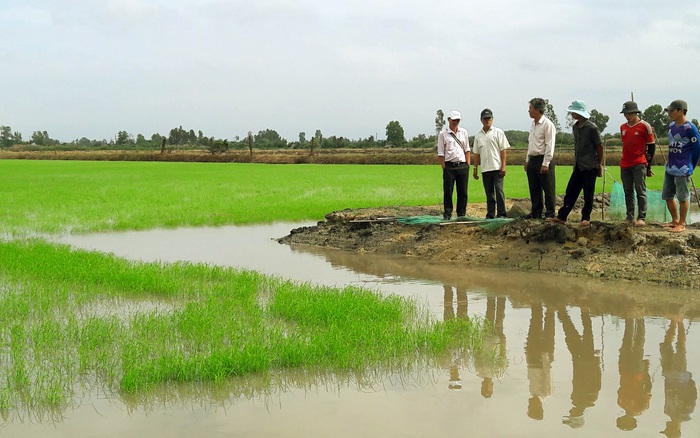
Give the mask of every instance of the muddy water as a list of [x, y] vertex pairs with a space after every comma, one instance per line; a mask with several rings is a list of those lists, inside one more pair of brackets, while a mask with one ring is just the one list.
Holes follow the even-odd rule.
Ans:
[[173, 261], [184, 260], [247, 268], [296, 280], [333, 285], [360, 285], [416, 298], [442, 319], [475, 315], [492, 320], [496, 331], [486, 339], [493, 356], [468, 358], [449, 354], [424, 368], [391, 374], [311, 378], [287, 374], [275, 377], [279, 385], [251, 378], [233, 381], [229, 387], [212, 391], [202, 388], [169, 388], [145, 398], [132, 399], [95, 394], [58, 414], [57, 421], [15, 418], [2, 426], [0, 436], [162, 436], [253, 437], [301, 436], [465, 436], [482, 437], [541, 436], [660, 436], [700, 436], [700, 422], [696, 418], [697, 389], [695, 380], [700, 374], [700, 302], [698, 292], [678, 291], [644, 285], [500, 271], [413, 261], [401, 258], [375, 257], [309, 247], [287, 247], [272, 241], [300, 224], [278, 224], [267, 226], [164, 230], [83, 236], [65, 236], [55, 239], [82, 248], [111, 252], [132, 259]]

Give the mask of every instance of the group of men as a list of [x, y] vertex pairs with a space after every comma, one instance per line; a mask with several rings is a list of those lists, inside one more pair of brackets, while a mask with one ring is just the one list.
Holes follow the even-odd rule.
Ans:
[[[567, 109], [573, 121], [574, 151], [573, 170], [566, 189], [563, 204], [555, 214], [556, 191], [554, 154], [556, 134], [555, 124], [545, 116], [546, 101], [540, 97], [529, 100], [528, 114], [533, 120], [529, 133], [527, 154], [524, 165], [529, 187], [531, 210], [525, 217], [529, 219], [542, 219], [556, 223], [564, 224], [583, 190], [584, 205], [581, 214], [581, 226], [589, 226], [593, 204], [596, 178], [603, 175], [603, 148], [598, 127], [592, 122], [585, 102], [576, 99]], [[469, 136], [467, 130], [459, 126], [462, 117], [460, 111], [451, 111], [448, 117], [448, 125], [438, 136], [437, 150], [439, 162], [443, 170], [443, 220], [450, 220], [453, 212], [453, 191], [456, 186], [457, 198], [456, 212], [458, 217], [466, 216], [469, 167], [473, 163], [473, 178], [479, 180], [479, 165], [487, 203], [487, 219], [507, 216], [503, 183], [506, 172], [507, 149], [511, 148], [503, 130], [493, 126], [493, 111], [484, 108], [480, 116], [483, 128], [474, 136], [473, 149], [469, 144]], [[677, 233], [685, 230], [690, 198], [693, 172], [700, 157], [700, 135], [696, 126], [687, 120], [687, 102], [675, 99], [665, 110], [670, 118], [668, 158], [665, 169], [662, 193], [672, 220], [662, 225]], [[638, 226], [645, 225], [647, 207], [646, 194], [646, 177], [655, 175], [651, 169], [656, 143], [653, 128], [639, 117], [640, 111], [635, 101], [624, 102], [621, 113], [628, 120], [620, 126], [622, 153], [620, 164], [621, 179], [625, 195], [626, 220]]]

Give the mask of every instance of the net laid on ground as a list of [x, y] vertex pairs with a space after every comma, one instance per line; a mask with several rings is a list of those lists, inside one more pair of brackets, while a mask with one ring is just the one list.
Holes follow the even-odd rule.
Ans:
[[423, 215], [425, 216], [417, 216], [397, 218], [397, 222], [407, 225], [420, 225], [437, 224], [441, 225], [462, 224], [478, 226], [483, 229], [490, 232], [496, 230], [513, 219], [507, 218], [486, 219], [468, 216], [445, 221], [439, 216]]
[[[652, 190], [647, 190], [646, 194], [647, 202], [647, 208], [646, 221], [669, 222], [671, 218], [667, 208], [666, 203], [661, 197], [661, 192]], [[621, 184], [616, 181], [614, 181], [610, 197], [610, 202], [609, 213], [611, 219], [626, 220], [626, 207], [624, 190]], [[633, 219], [637, 219], [637, 204], [635, 195], [635, 215]]]

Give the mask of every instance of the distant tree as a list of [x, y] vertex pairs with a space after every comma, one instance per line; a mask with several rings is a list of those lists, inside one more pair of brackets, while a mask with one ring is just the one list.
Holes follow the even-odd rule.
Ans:
[[10, 127], [2, 125], [4, 126], [0, 126], [0, 143], [3, 147], [7, 148], [11, 146], [15, 143], [15, 138]]
[[603, 133], [607, 127], [607, 124], [609, 120], [609, 116], [599, 112], [595, 109], [592, 109], [590, 112], [591, 115], [590, 120], [598, 127], [600, 132]]
[[251, 156], [253, 155], [253, 151], [254, 137], [252, 133], [252, 131], [249, 131], [247, 135], [247, 142], [250, 153], [250, 157]]
[[315, 132], [314, 136], [317, 140], [317, 147], [320, 148], [322, 147], [323, 141], [323, 135], [320, 129], [317, 129]]
[[698, 123], [698, 119], [693, 118], [691, 122], [691, 123], [697, 127], [699, 127], [700, 125]]
[[398, 147], [403, 146], [406, 142], [403, 129], [398, 121], [392, 121], [387, 124], [386, 129], [387, 143], [393, 146]]
[[317, 143], [317, 139], [316, 137], [312, 137], [309, 143], [310, 155], [314, 155], [314, 150], [316, 147]]
[[47, 131], [33, 131], [31, 138], [31, 143], [42, 146], [48, 146], [56, 142], [51, 140]]
[[552, 104], [547, 100], [549, 99], [544, 99], [545, 104], [545, 108], [544, 115], [551, 120], [554, 124], [557, 132], [561, 132], [561, 127], [560, 125]]
[[666, 136], [668, 132], [668, 126], [671, 121], [661, 105], [656, 104], [647, 108], [642, 114], [641, 118], [650, 124], [654, 129], [655, 134], [657, 138]]
[[442, 110], [438, 108], [437, 113], [437, 117], [435, 118], [435, 122], [436, 134], [437, 136], [441, 132], [445, 124], [444, 114]]
[[145, 137], [140, 133], [138, 133], [136, 137], [136, 145], [139, 147], [145, 147], [148, 143]]
[[299, 145], [303, 147], [305, 145], [306, 141], [306, 136], [305, 132], [300, 132], [299, 135]]
[[283, 148], [287, 146], [287, 140], [283, 139], [275, 130], [269, 129], [261, 131], [255, 136], [255, 143], [258, 148], [268, 149], [271, 148]]
[[126, 145], [128, 144], [133, 143], [133, 137], [128, 132], [124, 131], [119, 131], [116, 138], [115, 143], [118, 145]]

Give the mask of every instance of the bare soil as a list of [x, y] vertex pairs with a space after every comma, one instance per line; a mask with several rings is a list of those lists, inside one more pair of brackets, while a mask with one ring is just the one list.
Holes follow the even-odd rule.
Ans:
[[[282, 243], [316, 245], [364, 253], [389, 254], [470, 266], [485, 266], [522, 270], [552, 272], [605, 279], [616, 279], [693, 288], [700, 288], [700, 227], [691, 225], [682, 233], [672, 233], [656, 222], [639, 227], [629, 223], [595, 220], [587, 227], [581, 226], [574, 211], [566, 224], [549, 223], [545, 221], [516, 218], [491, 233], [474, 224], [422, 225], [404, 225], [394, 220], [379, 219], [425, 215], [442, 216], [441, 205], [430, 206], [370, 208], [336, 211], [326, 215], [326, 219], [315, 226], [293, 229], [289, 235], [278, 240]], [[518, 216], [530, 206], [522, 206], [523, 200], [509, 200], [509, 216]], [[467, 216], [485, 217], [485, 204], [469, 204]], [[594, 211], [593, 218], [601, 217], [600, 211]]]

